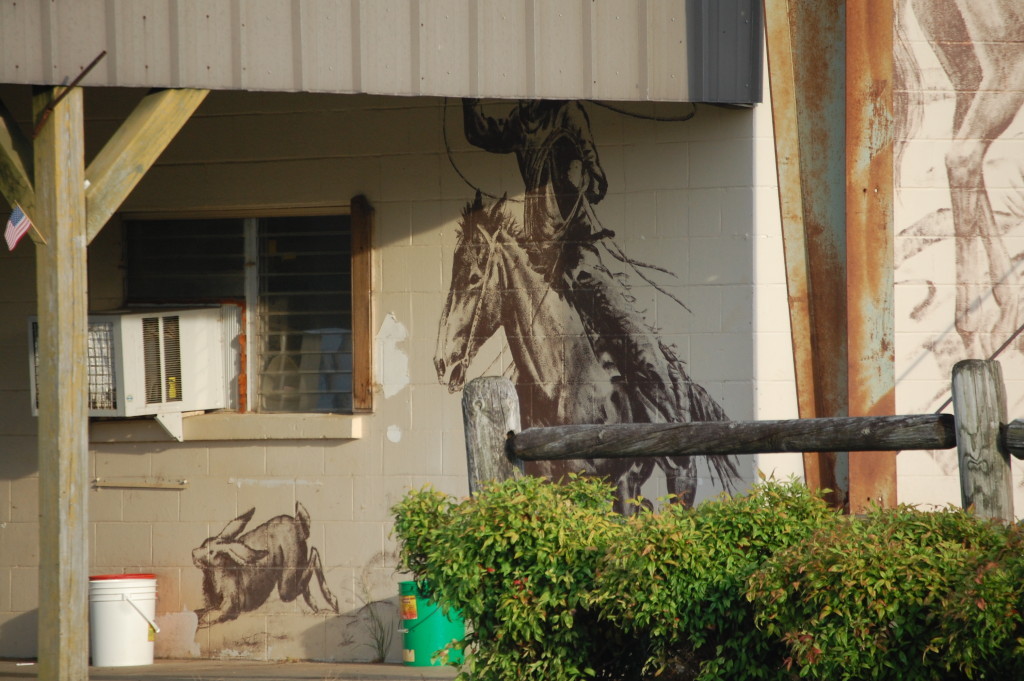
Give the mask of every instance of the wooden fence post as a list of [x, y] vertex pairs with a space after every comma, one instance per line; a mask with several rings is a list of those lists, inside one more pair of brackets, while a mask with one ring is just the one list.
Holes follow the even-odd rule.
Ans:
[[963, 508], [973, 505], [978, 516], [1001, 519], [1006, 522], [1013, 522], [1012, 478], [1009, 456], [1001, 437], [1001, 431], [1007, 421], [1005, 391], [999, 362], [991, 360], [963, 360], [954, 365], [952, 380], [952, 393], [957, 436], [957, 445]]
[[514, 462], [508, 454], [507, 437], [510, 432], [518, 432], [521, 428], [519, 399], [514, 386], [509, 379], [501, 377], [481, 377], [471, 380], [464, 388], [462, 401], [470, 493], [476, 495], [483, 483], [494, 480], [501, 481], [517, 477], [522, 474], [522, 464]]

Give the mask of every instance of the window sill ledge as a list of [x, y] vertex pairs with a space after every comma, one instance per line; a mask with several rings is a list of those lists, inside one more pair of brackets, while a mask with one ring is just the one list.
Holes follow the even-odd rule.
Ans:
[[[311, 414], [261, 414], [209, 413], [183, 417], [182, 424], [184, 442], [211, 441], [360, 439], [363, 435], [363, 417], [359, 415]], [[174, 438], [152, 418], [137, 419], [94, 421], [90, 423], [89, 437], [90, 443], [162, 442], [175, 442]]]

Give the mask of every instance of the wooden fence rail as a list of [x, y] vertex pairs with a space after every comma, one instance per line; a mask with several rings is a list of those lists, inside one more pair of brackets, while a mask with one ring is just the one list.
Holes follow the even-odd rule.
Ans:
[[518, 397], [510, 380], [497, 377], [477, 378], [465, 386], [463, 408], [471, 492], [475, 493], [483, 482], [521, 476], [523, 462], [560, 460], [722, 454], [750, 454], [815, 451], [881, 451], [958, 449], [962, 503], [966, 507], [973, 505], [978, 515], [1013, 521], [1012, 489], [1009, 454], [1024, 459], [1024, 419], [1007, 423], [1005, 394], [999, 362], [967, 359], [954, 366], [952, 381], [954, 415], [942, 414], [778, 420], [644, 424], [569, 425], [521, 430]]

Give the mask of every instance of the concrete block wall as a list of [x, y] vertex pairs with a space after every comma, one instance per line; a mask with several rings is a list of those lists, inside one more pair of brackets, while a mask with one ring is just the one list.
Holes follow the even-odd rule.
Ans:
[[[928, 413], [941, 409], [949, 398], [952, 366], [961, 359], [997, 359], [1001, 364], [1007, 391], [1009, 419], [1024, 417], [1024, 352], [1019, 338], [1000, 349], [1024, 323], [1019, 303], [1024, 291], [1020, 265], [1024, 247], [1024, 118], [1020, 113], [1020, 61], [1024, 56], [1024, 33], [1018, 4], [993, 1], [974, 3], [905, 3], [897, 13], [896, 151], [895, 264], [897, 412]], [[899, 500], [933, 507], [960, 501], [956, 452], [903, 452], [898, 459]], [[950, 179], [950, 169], [969, 173], [970, 163], [960, 155], [964, 148], [977, 155], [977, 172], [963, 192]], [[1024, 512], [1024, 465], [1014, 459], [1015, 506], [1019, 518]], [[958, 291], [978, 318], [980, 323], [958, 321]], [[957, 194], [967, 194], [975, 210], [953, 211]], [[992, 225], [981, 215], [991, 209]], [[975, 327], [973, 338], [961, 332]], [[981, 84], [969, 82], [973, 78], [984, 78]], [[969, 120], [962, 116], [971, 107]]]
[[[462, 133], [461, 102], [422, 98], [213, 92], [122, 208], [128, 213], [242, 211], [346, 205], [350, 197], [364, 193], [375, 210], [373, 301], [376, 401], [374, 413], [361, 417], [361, 437], [349, 440], [248, 440], [171, 442], [142, 423], [110, 426], [91, 445], [90, 476], [107, 480], [188, 481], [182, 490], [97, 487], [89, 492], [91, 570], [95, 573], [153, 571], [159, 578], [157, 656], [271, 659], [371, 660], [375, 653], [365, 604], [375, 601], [382, 616], [397, 619], [396, 549], [390, 508], [407, 490], [427, 484], [459, 496], [467, 492], [460, 398], [438, 382], [433, 363], [439, 320], [449, 287], [459, 214], [475, 192], [458, 174], [487, 192], [521, 198], [523, 183], [513, 157], [471, 147]], [[656, 280], [689, 307], [688, 311], [632, 273], [637, 306], [684, 360], [691, 374], [733, 418], [788, 416], [786, 355], [778, 348], [787, 326], [777, 220], [771, 197], [775, 193], [767, 106], [742, 111], [701, 106], [689, 122], [657, 122], [584, 103], [609, 187], [595, 213], [629, 257], [666, 269]], [[27, 243], [0, 259], [0, 400], [0, 588], [0, 655], [32, 656], [37, 598], [35, 420], [30, 416], [24, 319], [34, 312], [32, 248]], [[299, 503], [312, 519], [308, 543], [322, 558], [326, 585], [340, 603], [335, 614], [313, 578], [310, 589], [316, 612], [301, 597], [286, 603], [275, 593], [265, 603], [233, 620], [202, 627], [196, 613], [204, 607], [203, 572], [192, 563], [192, 551], [252, 508], [249, 530], [277, 516], [293, 516]], [[121, 303], [121, 231], [112, 223], [90, 247], [90, 293], [94, 310]], [[91, 155], [132, 107], [138, 91], [87, 91], [87, 154]], [[503, 372], [510, 360], [500, 333], [483, 345], [469, 376]], [[621, 107], [641, 116], [682, 117], [689, 105], [627, 104]], [[702, 467], [698, 499], [718, 493]], [[391, 641], [387, 659], [400, 659], [400, 639]], [[648, 496], [664, 494], [664, 483], [653, 481]], [[2, 93], [9, 107], [25, 93]], [[743, 462], [746, 485], [757, 462]], [[495, 113], [514, 103], [489, 102]]]

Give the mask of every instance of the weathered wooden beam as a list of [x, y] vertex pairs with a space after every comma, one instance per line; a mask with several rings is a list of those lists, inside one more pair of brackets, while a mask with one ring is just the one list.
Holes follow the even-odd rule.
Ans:
[[146, 95], [90, 164], [84, 177], [90, 182], [86, 194], [88, 220], [87, 227], [87, 240], [91, 242], [188, 120], [208, 94], [208, 90], [179, 89], [154, 91]]
[[514, 387], [508, 379], [500, 377], [481, 377], [468, 382], [464, 388], [462, 401], [470, 492], [475, 495], [484, 483], [491, 481], [502, 481], [522, 475], [522, 468], [508, 456], [506, 448], [507, 437], [521, 428], [519, 399]]
[[10, 205], [18, 204], [33, 222], [33, 228], [29, 233], [36, 242], [43, 240], [37, 222], [35, 203], [35, 191], [32, 184], [33, 168], [32, 144], [22, 132], [10, 111], [0, 101], [0, 192]]
[[663, 456], [709, 454], [746, 454], [811, 451], [852, 450], [868, 452], [910, 449], [947, 449], [956, 445], [953, 416], [946, 414], [863, 417], [843, 417], [765, 421], [743, 421], [646, 424], [579, 425], [527, 429], [512, 436], [508, 445], [509, 453], [523, 461], [591, 458], [629, 458], [639, 456]]
[[353, 406], [356, 412], [372, 412], [374, 396], [372, 374], [373, 359], [372, 354], [372, 302], [370, 292], [372, 288], [372, 251], [374, 220], [374, 209], [363, 194], [352, 198], [350, 206], [351, 230], [351, 257], [352, 310], [351, 314], [353, 361]]
[[[34, 218], [49, 236], [47, 245], [36, 245], [39, 340], [38, 418], [40, 531], [39, 536], [39, 678], [48, 681], [86, 681], [88, 677], [88, 590], [87, 503], [89, 487], [88, 464], [88, 422], [86, 398], [87, 289], [85, 224], [83, 110], [81, 89], [74, 89], [56, 105], [34, 142], [36, 206]], [[37, 115], [57, 95], [54, 87], [37, 92], [33, 104]]]
[[973, 506], [977, 515], [1013, 522], [1013, 496], [1010, 460], [1001, 433], [1006, 422], [1006, 399], [1000, 364], [993, 360], [965, 360], [957, 363], [953, 368], [952, 390], [956, 429], [962, 500], [963, 508]]
[[1024, 420], [1016, 419], [1006, 426], [1004, 434], [1004, 440], [1006, 448], [1010, 454], [1016, 458], [1024, 460]]

